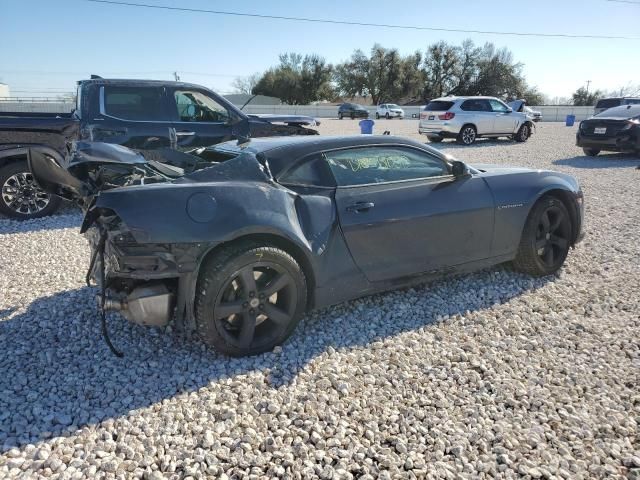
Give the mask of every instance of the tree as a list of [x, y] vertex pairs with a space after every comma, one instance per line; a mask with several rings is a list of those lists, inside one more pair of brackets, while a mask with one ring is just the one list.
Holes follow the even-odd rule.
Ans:
[[585, 87], [581, 87], [572, 94], [573, 105], [578, 106], [594, 106], [597, 100], [602, 97], [602, 92], [598, 90], [589, 93]]
[[259, 73], [255, 73], [245, 77], [237, 77], [233, 80], [231, 85], [233, 89], [233, 93], [242, 94], [251, 94], [253, 89], [260, 79], [262, 75]]
[[333, 69], [332, 65], [326, 63], [325, 59], [315, 54], [303, 56], [295, 53], [287, 53], [279, 55], [280, 64], [266, 71], [252, 89], [252, 93], [273, 96], [281, 99], [285, 103], [297, 105], [310, 103], [314, 101], [329, 99], [333, 97], [334, 93], [331, 81]]
[[418, 52], [403, 58], [396, 49], [387, 49], [377, 44], [372, 47], [370, 56], [365, 55], [361, 50], [355, 50], [350, 59], [336, 67], [334, 77], [338, 90], [344, 96], [370, 96], [374, 104], [397, 101], [401, 98], [410, 98], [418, 92], [423, 81], [419, 67], [421, 62], [421, 54]]

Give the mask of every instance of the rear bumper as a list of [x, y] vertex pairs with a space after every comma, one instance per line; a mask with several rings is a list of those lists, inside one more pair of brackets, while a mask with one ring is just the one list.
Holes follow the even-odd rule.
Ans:
[[428, 137], [441, 138], [456, 138], [459, 134], [456, 132], [446, 130], [436, 129], [423, 128], [419, 128], [419, 133], [427, 135]]
[[419, 122], [419, 133], [431, 136], [443, 138], [453, 138], [457, 137], [462, 126], [452, 122], [448, 121], [444, 121], [436, 123], [431, 124], [424, 122]]
[[583, 148], [590, 148], [609, 151], [620, 151], [618, 152], [638, 150], [640, 149], [640, 136], [636, 138], [633, 133], [623, 134], [617, 135], [613, 137], [600, 137], [589, 135], [582, 135], [579, 131], [576, 135], [576, 145]]

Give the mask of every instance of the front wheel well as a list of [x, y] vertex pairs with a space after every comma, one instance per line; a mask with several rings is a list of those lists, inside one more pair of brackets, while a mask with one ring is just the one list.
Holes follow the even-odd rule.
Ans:
[[223, 248], [242, 243], [256, 243], [275, 247], [284, 251], [293, 257], [303, 270], [307, 284], [307, 309], [311, 309], [315, 304], [315, 288], [316, 284], [314, 272], [312, 265], [307, 256], [301, 248], [289, 239], [273, 234], [261, 233], [244, 235], [229, 241], [220, 243], [207, 251], [200, 260], [198, 267], [198, 275], [200, 274], [199, 270], [208, 260]]
[[14, 154], [1, 157], [0, 158], [0, 168], [10, 164], [22, 162], [27, 162], [27, 157], [26, 153], [24, 154]]

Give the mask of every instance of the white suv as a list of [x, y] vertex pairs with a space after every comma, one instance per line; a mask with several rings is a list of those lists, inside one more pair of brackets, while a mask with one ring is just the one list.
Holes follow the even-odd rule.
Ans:
[[440, 142], [445, 138], [455, 138], [459, 144], [470, 145], [479, 137], [509, 137], [519, 142], [525, 142], [533, 132], [533, 124], [526, 114], [514, 111], [499, 99], [492, 97], [475, 97], [444, 97], [433, 100], [426, 105], [420, 114], [419, 133], [426, 134], [430, 142]]
[[401, 119], [404, 118], [404, 110], [395, 104], [382, 104], [377, 106], [376, 113], [376, 118], [378, 119], [381, 117], [388, 119], [397, 117]]

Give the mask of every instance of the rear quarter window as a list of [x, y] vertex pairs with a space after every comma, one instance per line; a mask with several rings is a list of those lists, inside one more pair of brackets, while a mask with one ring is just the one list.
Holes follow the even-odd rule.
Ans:
[[127, 87], [103, 86], [104, 106], [104, 113], [111, 116], [127, 120], [147, 121], [162, 120], [168, 120], [164, 117], [163, 106], [163, 90], [159, 87]]
[[427, 111], [446, 111], [450, 109], [454, 104], [454, 102], [448, 101], [431, 101], [425, 106], [424, 110]]

